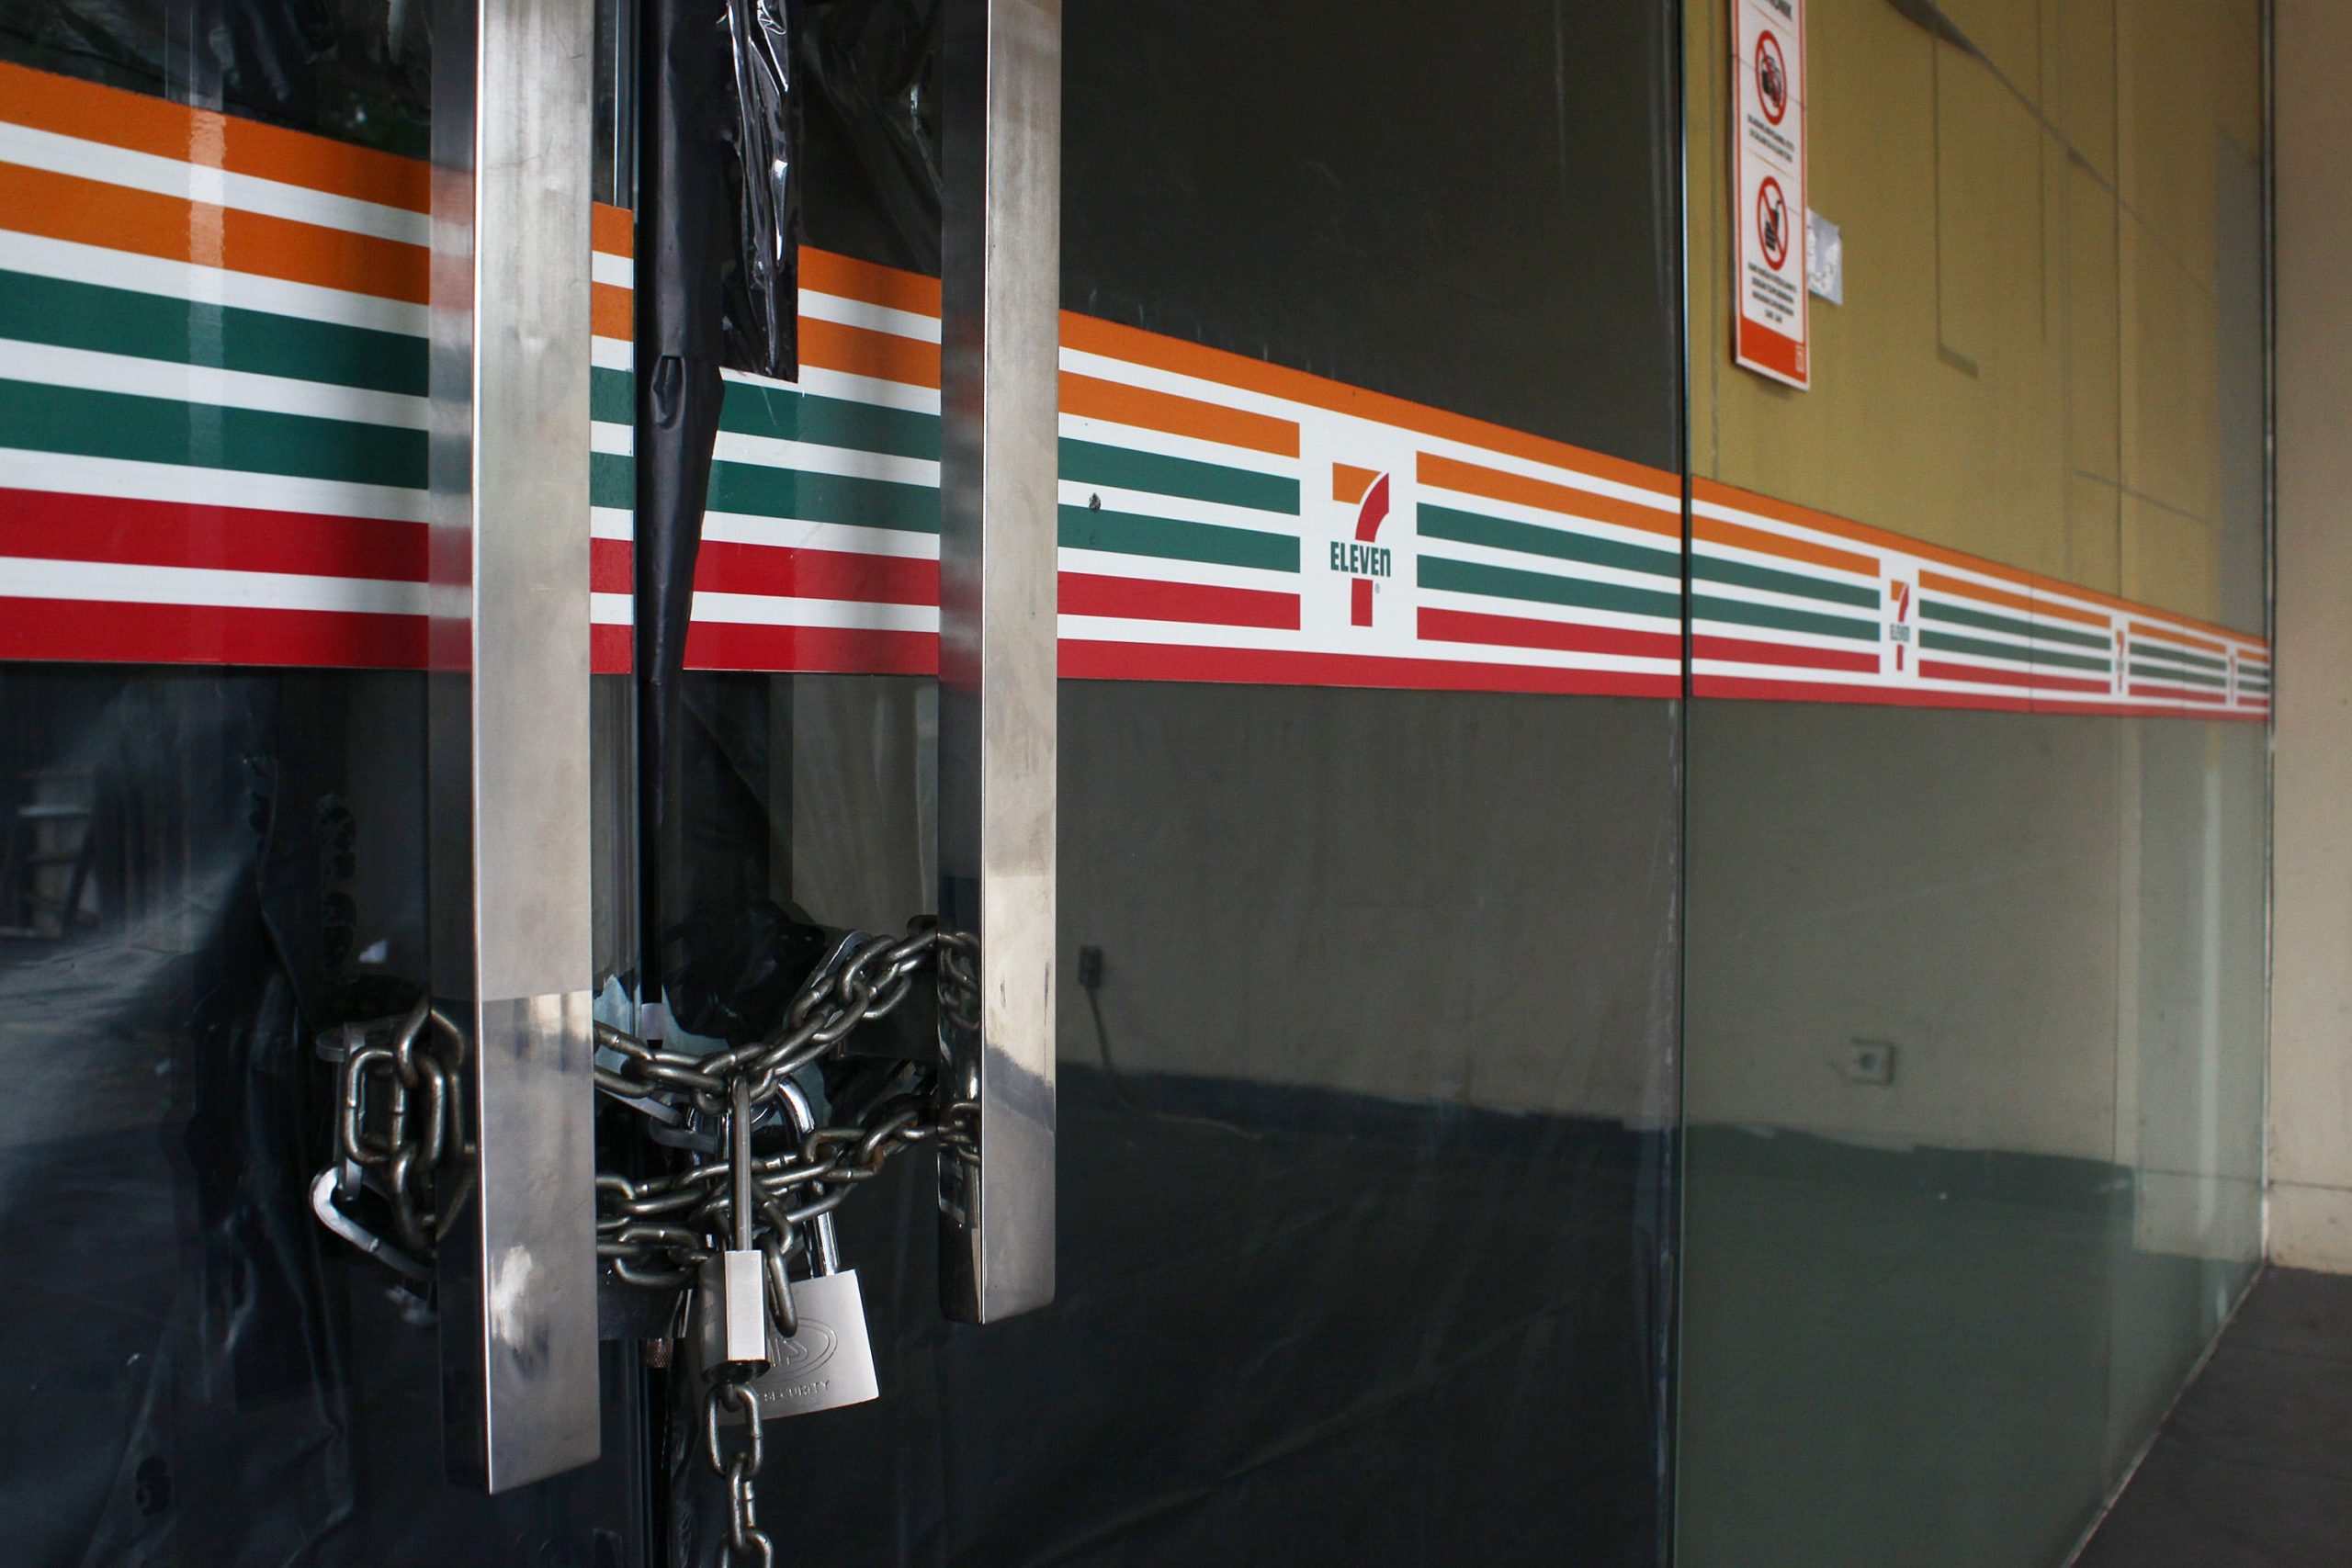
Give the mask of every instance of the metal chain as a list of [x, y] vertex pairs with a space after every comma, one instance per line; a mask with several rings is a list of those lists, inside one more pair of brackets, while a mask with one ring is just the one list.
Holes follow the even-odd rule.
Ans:
[[[806, 1105], [793, 1077], [837, 1050], [860, 1025], [888, 1017], [908, 998], [922, 971], [935, 969], [943, 1022], [951, 1030], [972, 1028], [978, 1010], [975, 942], [920, 917], [902, 938], [873, 936], [843, 949], [806, 982], [768, 1039], [703, 1055], [676, 1052], [601, 1021], [594, 1027], [598, 1049], [619, 1059], [594, 1068], [597, 1089], [664, 1128], [713, 1131], [725, 1123], [740, 1080], [752, 1110], [789, 1094]], [[422, 999], [382, 1043], [356, 1024], [322, 1042], [322, 1052], [340, 1058], [335, 1165], [314, 1183], [314, 1206], [327, 1225], [407, 1274], [429, 1278], [438, 1176], [466, 1126], [458, 1100], [462, 1035]], [[790, 1148], [752, 1160], [753, 1236], [766, 1261], [768, 1310], [785, 1337], [795, 1332], [787, 1263], [801, 1247], [804, 1224], [832, 1210], [903, 1149], [930, 1142], [944, 1159], [978, 1162], [978, 1108], [970, 1100], [943, 1100], [937, 1072], [926, 1068], [851, 1125], [815, 1125]], [[733, 1232], [733, 1168], [723, 1139], [712, 1138], [712, 1150], [671, 1171], [635, 1178], [600, 1168], [595, 1177], [597, 1255], [628, 1283], [665, 1289], [691, 1287], [700, 1266]], [[774, 1568], [774, 1542], [757, 1525], [755, 1482], [763, 1456], [758, 1397], [748, 1382], [715, 1380], [703, 1401], [704, 1458], [727, 1486], [729, 1525], [724, 1562]], [[403, 1256], [327, 1197], [330, 1176], [334, 1193], [348, 1203], [364, 1182], [385, 1196]], [[729, 1413], [737, 1414], [747, 1436], [730, 1458], [721, 1438]]]
[[[775, 1568], [775, 1544], [757, 1524], [756, 1478], [763, 1460], [763, 1428], [756, 1394], [747, 1382], [717, 1382], [707, 1392], [703, 1407], [704, 1450], [707, 1464], [726, 1483], [729, 1509], [729, 1539], [721, 1552], [720, 1568], [728, 1568], [739, 1562], [755, 1562], [762, 1568]], [[726, 1456], [722, 1440], [722, 1419], [731, 1408], [738, 1413], [747, 1434], [743, 1445], [731, 1459]]]

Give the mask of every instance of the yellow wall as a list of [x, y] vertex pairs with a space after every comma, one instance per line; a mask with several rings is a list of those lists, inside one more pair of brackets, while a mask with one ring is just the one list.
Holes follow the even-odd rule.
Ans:
[[1792, 391], [1732, 367], [1726, 133], [1729, 0], [1689, 0], [1693, 471], [1700, 475], [2193, 615], [2260, 629], [2259, 539], [2258, 399], [2258, 206], [2250, 207], [2262, 134], [2259, 0], [1941, 0], [1960, 44], [1915, 20], [1926, 0], [1808, 0], [1810, 205], [1843, 230], [1845, 304], [1813, 303], [1813, 389]]

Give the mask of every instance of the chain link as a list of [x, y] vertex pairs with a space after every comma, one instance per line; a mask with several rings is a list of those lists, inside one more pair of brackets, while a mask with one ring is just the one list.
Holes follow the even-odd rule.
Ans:
[[[974, 1027], [978, 1011], [976, 946], [971, 936], [944, 932], [927, 916], [911, 922], [905, 937], [871, 936], [844, 948], [806, 982], [769, 1038], [704, 1055], [677, 1052], [603, 1022], [595, 1025], [597, 1089], [662, 1127], [711, 1134], [725, 1124], [740, 1081], [752, 1111], [797, 1091], [794, 1076], [836, 1051], [857, 1028], [895, 1012], [925, 971], [935, 972], [943, 1024], [951, 1031]], [[340, 1031], [339, 1069], [335, 1166], [315, 1185], [342, 1200], [320, 1213], [330, 1226], [408, 1273], [428, 1274], [436, 1215], [455, 1212], [435, 1191], [466, 1126], [459, 1104], [461, 1033], [423, 1000], [381, 1040], [356, 1024]], [[978, 1163], [978, 1105], [945, 1097], [935, 1068], [924, 1067], [852, 1125], [814, 1125], [780, 1152], [752, 1157], [751, 1233], [765, 1261], [767, 1308], [784, 1338], [796, 1331], [788, 1273], [808, 1222], [831, 1211], [904, 1149], [933, 1143], [942, 1158]], [[603, 1168], [595, 1174], [596, 1252], [623, 1281], [663, 1290], [691, 1287], [700, 1266], [735, 1233], [733, 1165], [716, 1136], [680, 1168], [636, 1178]], [[755, 1483], [763, 1457], [758, 1397], [748, 1382], [715, 1379], [703, 1402], [704, 1459], [727, 1487], [729, 1532], [723, 1562], [774, 1568], [775, 1544], [757, 1524]], [[363, 1184], [384, 1196], [403, 1258], [360, 1224], [346, 1207]], [[746, 1435], [730, 1457], [722, 1437], [731, 1412]]]

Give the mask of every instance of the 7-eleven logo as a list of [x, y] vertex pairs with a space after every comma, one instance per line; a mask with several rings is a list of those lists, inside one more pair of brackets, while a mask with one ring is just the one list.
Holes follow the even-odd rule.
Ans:
[[1916, 676], [1917, 585], [1912, 577], [1894, 577], [1886, 581], [1883, 593], [1885, 642], [1893, 673]]
[[1329, 546], [1330, 570], [1351, 578], [1351, 625], [1362, 627], [1372, 626], [1374, 584], [1393, 575], [1393, 550], [1377, 543], [1380, 531], [1390, 513], [1391, 478], [1387, 473], [1336, 463], [1333, 468], [1333, 499], [1357, 506], [1352, 538], [1332, 540]]

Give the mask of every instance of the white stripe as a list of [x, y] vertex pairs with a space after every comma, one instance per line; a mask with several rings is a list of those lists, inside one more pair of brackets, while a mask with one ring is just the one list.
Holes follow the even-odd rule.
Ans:
[[633, 512], [631, 508], [591, 507], [591, 538], [633, 541]]
[[[800, 391], [848, 400], [937, 415], [940, 410], [940, 394], [937, 389], [804, 365], [797, 386]], [[728, 378], [788, 388], [795, 384], [729, 374]]]
[[107, 248], [0, 229], [0, 268], [180, 299], [423, 337], [429, 332], [429, 310], [423, 305]]
[[939, 463], [931, 460], [722, 430], [717, 437], [716, 455], [719, 459], [767, 468], [889, 481], [936, 489], [939, 483]]
[[1227, 587], [1295, 594], [1300, 593], [1304, 582], [1299, 573], [1210, 562], [1138, 557], [1117, 552], [1064, 547], [1057, 551], [1058, 570], [1189, 586]]
[[1280, 629], [1196, 623], [1064, 615], [1059, 617], [1061, 635], [1066, 640], [1140, 642], [1163, 647], [1219, 648], [1274, 653], [1301, 653], [1558, 670], [1585, 670], [1640, 673], [1671, 673], [1679, 670], [1679, 660], [1455, 642], [1401, 642], [1383, 637], [1366, 637], [1359, 627], [1355, 635], [1304, 636]]
[[1060, 417], [1061, 435], [1140, 452], [1191, 459], [1283, 479], [1298, 479], [1301, 467], [1298, 460], [1250, 448], [1235, 446], [1205, 439], [1065, 412]]
[[1822, 669], [1807, 666], [1770, 664], [1708, 657], [1694, 660], [1693, 673], [1710, 675], [1737, 675], [1781, 681], [1796, 681], [1866, 688], [1905, 690], [1914, 689], [1917, 683], [1907, 678], [1871, 672]]
[[426, 491], [353, 482], [23, 450], [0, 449], [0, 486], [63, 493], [426, 523], [431, 520], [430, 499]]
[[590, 423], [590, 449], [593, 453], [633, 457], [633, 425], [598, 420]]
[[423, 246], [430, 244], [430, 218], [427, 214], [257, 176], [188, 163], [0, 120], [0, 161], [183, 199]]
[[0, 597], [89, 600], [115, 603], [191, 605], [237, 609], [310, 610], [423, 615], [427, 612], [426, 583], [209, 569], [0, 558]]
[[937, 631], [938, 612], [935, 606], [893, 604], [808, 598], [697, 592], [694, 597], [693, 620], [711, 623], [928, 632]]
[[12, 340], [0, 339], [0, 378], [86, 390], [172, 400], [188, 403], [336, 420], [416, 430], [430, 427], [430, 400], [408, 395]]
[[1679, 615], [1646, 615], [1633, 612], [1570, 606], [1520, 601], [1439, 589], [1419, 589], [1419, 603], [1425, 607], [1461, 611], [1569, 626], [1580, 626], [1647, 632], [1679, 630]]
[[1272, 513], [1225, 503], [1062, 479], [1057, 487], [1060, 504], [1090, 510], [1092, 499], [1100, 497], [1102, 510], [1168, 520], [1237, 527], [1285, 538], [1300, 538], [1300, 520], [1292, 514]]
[[634, 258], [597, 250], [592, 252], [591, 279], [593, 283], [607, 285], [633, 290], [635, 276]]
[[899, 558], [937, 559], [939, 541], [934, 534], [712, 511], [706, 517], [704, 539], [769, 547], [814, 549]]
[[634, 369], [634, 344], [628, 340], [616, 339], [599, 335], [591, 339], [591, 363], [595, 368], [628, 372]]
[[935, 344], [940, 342], [941, 329], [938, 318], [803, 288], [798, 294], [798, 310], [803, 317], [833, 322]]
[[592, 592], [590, 598], [590, 619], [592, 625], [633, 626], [633, 608], [631, 596], [626, 593]]

